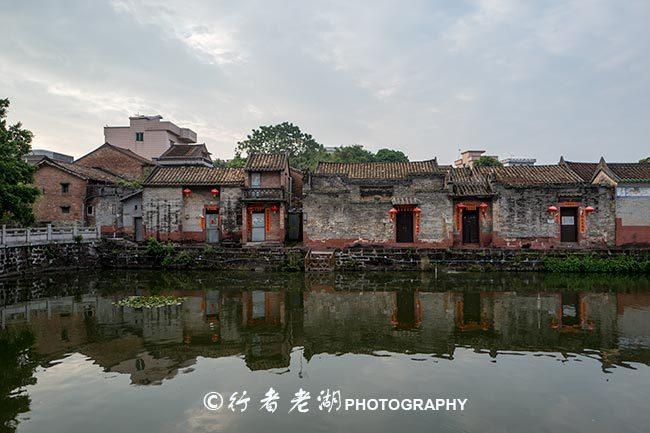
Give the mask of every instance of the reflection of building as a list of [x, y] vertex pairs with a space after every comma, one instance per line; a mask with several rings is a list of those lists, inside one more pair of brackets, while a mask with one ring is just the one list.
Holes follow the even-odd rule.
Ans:
[[650, 362], [650, 295], [642, 293], [528, 291], [473, 291], [455, 290], [436, 292], [413, 285], [397, 290], [338, 290], [336, 282], [329, 285], [320, 283], [302, 291], [295, 288], [268, 290], [254, 290], [247, 288], [176, 290], [172, 294], [187, 298], [182, 306], [135, 310], [114, 306], [113, 298], [91, 295], [46, 298], [3, 306], [0, 310], [3, 328], [31, 327], [37, 338], [36, 349], [46, 362], [74, 351], [84, 354], [106, 370], [129, 375], [134, 384], [155, 384], [173, 378], [179, 370], [194, 365], [198, 356], [213, 358], [241, 355], [250, 370], [288, 368], [292, 347], [304, 346], [307, 360], [318, 353], [372, 353], [380, 351], [430, 354], [453, 359], [456, 347], [469, 347], [495, 356], [502, 351], [528, 351], [557, 353], [598, 351], [604, 366], [630, 361]]

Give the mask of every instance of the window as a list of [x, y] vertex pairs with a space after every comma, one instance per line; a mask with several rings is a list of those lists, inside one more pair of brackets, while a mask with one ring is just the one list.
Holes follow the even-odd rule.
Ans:
[[251, 176], [251, 184], [252, 188], [260, 188], [261, 186], [261, 173], [252, 173]]
[[69, 214], [70, 212], [70, 206], [61, 206], [60, 209], [62, 214]]
[[144, 132], [136, 132], [135, 135], [135, 141], [141, 142], [144, 141]]
[[87, 205], [86, 207], [86, 211], [87, 215], [93, 215], [93, 210], [94, 210], [92, 205]]
[[61, 193], [63, 194], [67, 194], [69, 193], [69, 189], [70, 185], [69, 183], [62, 183], [60, 184], [61, 188]]

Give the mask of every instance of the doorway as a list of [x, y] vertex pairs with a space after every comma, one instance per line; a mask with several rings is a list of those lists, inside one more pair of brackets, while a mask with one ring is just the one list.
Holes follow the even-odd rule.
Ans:
[[206, 242], [211, 243], [219, 243], [219, 217], [218, 213], [214, 212], [206, 212], [205, 217]]
[[480, 239], [479, 230], [479, 219], [478, 210], [464, 210], [462, 214], [462, 244], [479, 244]]
[[144, 239], [142, 217], [135, 217], [133, 218], [134, 230], [134, 237], [136, 242], [142, 242]]
[[562, 207], [560, 210], [561, 236], [561, 242], [577, 242], [577, 207]]
[[410, 243], [414, 242], [413, 221], [413, 211], [398, 211], [396, 218], [396, 242], [401, 243]]
[[251, 218], [251, 242], [261, 242], [265, 241], [265, 212], [253, 212]]

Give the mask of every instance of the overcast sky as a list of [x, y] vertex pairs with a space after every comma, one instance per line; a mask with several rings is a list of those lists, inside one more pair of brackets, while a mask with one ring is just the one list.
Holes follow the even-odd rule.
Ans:
[[130, 114], [157, 114], [196, 131], [216, 157], [231, 158], [235, 143], [257, 126], [290, 120], [326, 146], [362, 144], [373, 151], [383, 147], [401, 149], [413, 159], [437, 157], [440, 162], [451, 163], [460, 148], [485, 149], [493, 155], [534, 157], [543, 163], [556, 163], [561, 155], [570, 160], [595, 160], [603, 154], [608, 161], [636, 160], [650, 154], [650, 0], [524, 1], [518, 0], [438, 1], [252, 1], [58, 1], [0, 0], [0, 97], [11, 98], [10, 121], [20, 121], [35, 133], [34, 148], [46, 148], [78, 156], [103, 143], [103, 125], [126, 125]]

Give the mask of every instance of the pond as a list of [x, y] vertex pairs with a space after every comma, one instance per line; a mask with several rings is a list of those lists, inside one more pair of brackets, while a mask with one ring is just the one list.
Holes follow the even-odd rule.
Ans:
[[[71, 273], [0, 282], [0, 426], [0, 431], [37, 432], [178, 432], [355, 431], [360, 432], [429, 431], [504, 432], [646, 432], [650, 422], [650, 283], [647, 278], [574, 277], [539, 274], [409, 273], [333, 274], [317, 275], [248, 273], [116, 271], [87, 274]], [[133, 308], [116, 304], [127, 296], [163, 295], [183, 298], [182, 304], [151, 308]]]

